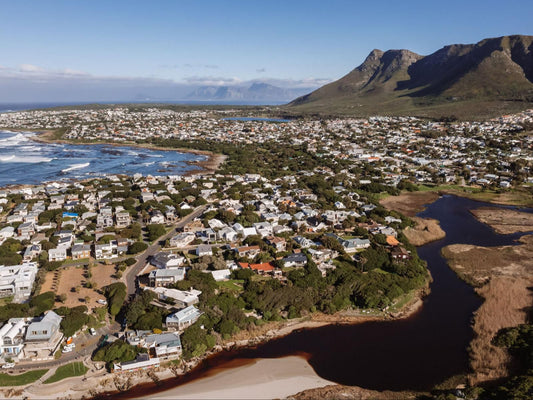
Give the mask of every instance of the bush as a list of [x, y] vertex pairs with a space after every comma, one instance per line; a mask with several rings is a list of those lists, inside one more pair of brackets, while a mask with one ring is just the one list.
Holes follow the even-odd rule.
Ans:
[[49, 291], [33, 297], [30, 301], [29, 305], [33, 310], [34, 315], [38, 316], [45, 312], [45, 311], [50, 310], [54, 307], [55, 301], [55, 292]]
[[136, 254], [145, 251], [148, 247], [148, 245], [146, 243], [142, 242], [134, 242], [128, 249], [128, 254]]
[[124, 263], [128, 266], [134, 265], [137, 261], [135, 258], [129, 258], [125, 260]]
[[152, 224], [147, 226], [148, 234], [148, 238], [151, 242], [157, 239], [165, 234], [166, 232], [164, 225], [160, 224]]
[[120, 362], [131, 361], [135, 359], [137, 355], [140, 351], [137, 347], [130, 345], [120, 340], [117, 340], [112, 343], [104, 346], [97, 351], [93, 357], [93, 361], [105, 361], [109, 367], [112, 363]]
[[61, 321], [60, 328], [66, 337], [72, 336], [84, 326], [88, 322], [87, 307], [85, 306], [77, 306], [79, 307], [72, 308], [62, 307], [56, 310], [58, 314], [63, 316]]
[[109, 313], [113, 316], [117, 315], [122, 307], [126, 298], [127, 292], [125, 283], [120, 282], [116, 282], [104, 287], [104, 293], [107, 299], [109, 309]]

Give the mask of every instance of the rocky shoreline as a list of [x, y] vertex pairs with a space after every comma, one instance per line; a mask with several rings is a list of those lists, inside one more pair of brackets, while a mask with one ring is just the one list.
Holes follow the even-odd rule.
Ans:
[[182, 176], [189, 176], [209, 174], [214, 174], [226, 159], [228, 156], [207, 151], [184, 148], [169, 148], [147, 144], [141, 144], [133, 142], [125, 142], [121, 143], [101, 141], [85, 142], [74, 142], [63, 139], [58, 139], [54, 138], [55, 131], [43, 131], [34, 136], [31, 137], [32, 140], [41, 143], [53, 143], [70, 144], [91, 145], [104, 144], [109, 146], [122, 147], [126, 146], [129, 147], [162, 151], [175, 151], [181, 153], [188, 153], [207, 157], [205, 160], [197, 161], [186, 161], [187, 165], [200, 167], [201, 169], [188, 171]]

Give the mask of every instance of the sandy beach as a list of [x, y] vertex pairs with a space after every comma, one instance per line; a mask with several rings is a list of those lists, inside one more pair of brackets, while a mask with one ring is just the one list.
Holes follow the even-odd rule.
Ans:
[[249, 364], [233, 368], [227, 368], [220, 372], [216, 367], [213, 371], [213, 375], [169, 390], [146, 398], [153, 399], [249, 399], [263, 399], [284, 398], [301, 391], [333, 384], [333, 382], [320, 378], [313, 370], [304, 358], [294, 356], [277, 359], [264, 359], [257, 361], [253, 361]]

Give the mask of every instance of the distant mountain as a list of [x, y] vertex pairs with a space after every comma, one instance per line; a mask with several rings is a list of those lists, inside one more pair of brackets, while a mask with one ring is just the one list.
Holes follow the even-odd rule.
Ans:
[[533, 36], [514, 35], [483, 40], [476, 44], [447, 46], [427, 56], [422, 56], [407, 50], [372, 51], [362, 64], [340, 79], [299, 98], [288, 104], [294, 110], [324, 113], [346, 113], [361, 114], [376, 113], [434, 115], [444, 115], [454, 111], [459, 114], [480, 113], [507, 109], [531, 107], [533, 102]]
[[236, 86], [202, 86], [192, 91], [187, 97], [187, 99], [199, 101], [199, 100], [208, 101], [227, 101], [231, 100], [250, 101], [273, 101], [280, 102], [290, 100], [309, 92], [310, 88], [294, 89], [285, 89], [265, 83], [257, 82], [248, 87]]

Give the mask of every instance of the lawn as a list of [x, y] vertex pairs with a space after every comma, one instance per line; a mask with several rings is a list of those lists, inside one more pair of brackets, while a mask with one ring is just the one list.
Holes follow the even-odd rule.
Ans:
[[234, 291], [239, 292], [243, 291], [243, 286], [244, 280], [230, 280], [226, 281], [221, 281], [217, 282], [218, 286], [222, 289], [227, 289], [231, 291]]
[[43, 376], [49, 369], [42, 369], [40, 370], [29, 371], [25, 373], [16, 375], [11, 375], [4, 373], [0, 373], [0, 386], [19, 386], [28, 384], [34, 382]]
[[84, 375], [89, 369], [81, 362], [74, 362], [69, 364], [58, 367], [55, 373], [51, 377], [44, 381], [45, 384], [49, 384], [52, 383], [57, 382], [66, 378]]

